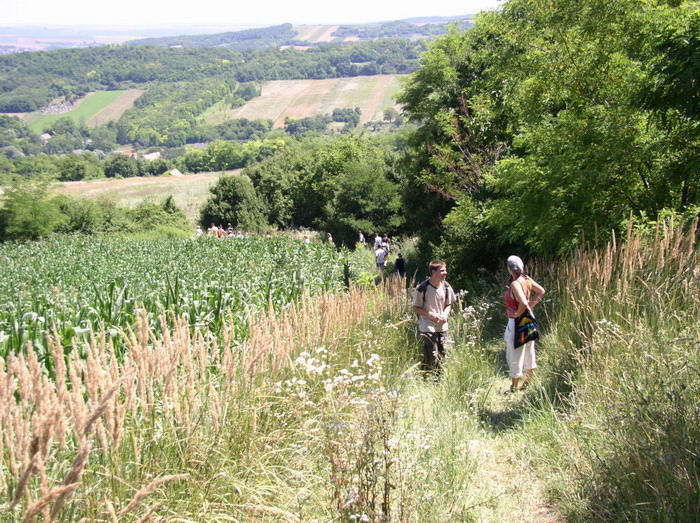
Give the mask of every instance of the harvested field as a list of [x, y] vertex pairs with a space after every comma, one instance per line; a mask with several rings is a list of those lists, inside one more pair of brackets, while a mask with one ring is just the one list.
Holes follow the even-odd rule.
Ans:
[[[56, 193], [82, 198], [93, 199], [106, 199], [112, 201], [121, 206], [132, 207], [145, 200], [150, 199], [159, 202], [169, 195], [173, 196], [177, 205], [186, 213], [188, 219], [192, 220], [198, 217], [199, 210], [209, 194], [209, 188], [221, 176], [222, 172], [210, 172], [190, 175], [178, 176], [141, 177], [118, 179], [65, 182], [53, 188]], [[227, 175], [238, 171], [227, 171]]]
[[285, 117], [300, 118], [332, 112], [334, 108], [359, 107], [362, 111], [361, 123], [376, 120], [381, 120], [385, 109], [396, 106], [395, 97], [400, 90], [399, 75], [377, 75], [346, 78], [315, 80], [293, 80], [271, 81], [264, 84], [261, 96], [250, 101], [243, 106], [224, 113], [221, 108], [204, 116], [207, 121], [221, 121], [234, 118], [260, 119], [264, 118], [273, 120], [275, 127], [283, 127]]
[[[77, 101], [73, 105], [68, 105], [64, 108], [57, 106], [57, 110], [51, 110], [51, 114], [41, 114], [40, 112], [30, 113], [26, 116], [26, 120], [31, 130], [38, 133], [42, 132], [60, 118], [65, 117], [71, 118], [75, 123], [80, 124], [84, 122], [87, 124], [92, 118], [102, 111], [108, 108], [113, 104], [124, 105], [117, 100], [130, 91], [116, 90], [114, 91], [99, 91], [90, 93]], [[58, 104], [61, 106], [67, 104]]]
[[129, 89], [123, 93], [108, 105], [88, 119], [85, 123], [90, 127], [95, 127], [106, 124], [111, 121], [117, 121], [123, 114], [127, 110], [133, 107], [135, 101], [146, 91], [139, 89]]
[[334, 37], [330, 36], [340, 27], [337, 25], [302, 25], [298, 26], [294, 26], [294, 30], [298, 33], [297, 39], [314, 43], [321, 42], [329, 42], [334, 40]]

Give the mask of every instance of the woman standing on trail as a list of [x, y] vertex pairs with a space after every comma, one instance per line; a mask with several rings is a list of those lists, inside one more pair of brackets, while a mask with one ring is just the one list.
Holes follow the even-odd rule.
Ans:
[[[526, 311], [533, 315], [532, 310], [542, 298], [545, 292], [544, 288], [525, 274], [523, 261], [517, 256], [510, 256], [507, 260], [507, 268], [512, 280], [504, 295], [504, 299], [508, 321], [504, 336], [506, 344], [506, 357], [512, 382], [511, 383], [510, 392], [516, 392], [524, 370], [527, 376], [520, 390], [525, 389], [532, 378], [533, 372], [536, 367], [535, 350], [535, 341], [530, 341], [515, 349], [514, 342], [515, 319]], [[536, 296], [530, 301], [530, 295], [533, 290]]]

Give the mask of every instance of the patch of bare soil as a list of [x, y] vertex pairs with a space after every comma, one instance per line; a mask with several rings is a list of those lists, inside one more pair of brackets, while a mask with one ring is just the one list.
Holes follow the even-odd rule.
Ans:
[[393, 77], [388, 75], [382, 75], [377, 77], [378, 81], [377, 85], [373, 91], [372, 96], [362, 107], [362, 113], [360, 123], [365, 123], [374, 119], [374, 116], [380, 106], [387, 88]]
[[333, 26], [329, 26], [325, 31], [315, 38], [315, 42], [329, 42], [333, 40], [332, 34], [339, 29], [339, 25], [335, 25]]

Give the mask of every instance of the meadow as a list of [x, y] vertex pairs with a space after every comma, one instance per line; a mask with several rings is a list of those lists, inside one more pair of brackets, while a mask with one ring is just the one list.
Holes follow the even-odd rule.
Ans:
[[337, 30], [339, 26], [335, 25], [299, 25], [294, 27], [294, 29], [297, 33], [297, 39], [300, 40], [312, 43], [325, 42], [333, 41], [335, 39], [330, 35]]
[[[283, 309], [268, 308], [249, 318], [246, 339], [236, 340], [224, 319], [224, 336], [214, 336], [206, 325], [192, 326], [186, 313], [176, 317], [138, 311], [117, 345], [107, 327], [99, 327], [65, 354], [60, 334], [49, 334], [44, 358], [29, 345], [23, 353], [8, 355], [0, 371], [0, 507], [11, 519], [137, 521], [168, 519], [183, 521], [530, 521], [692, 521], [698, 512], [700, 422], [697, 379], [700, 300], [696, 223], [635, 229], [599, 250], [580, 250], [570, 259], [531, 263], [531, 274], [547, 288], [547, 300], [537, 312], [543, 327], [536, 381], [526, 392], [504, 395], [509, 382], [504, 370], [502, 332], [504, 321], [500, 300], [505, 274], [484, 275], [491, 289], [476, 297], [461, 291], [450, 320], [454, 346], [438, 378], [418, 371], [419, 350], [405, 282], [395, 278], [377, 286], [328, 287], [329, 292], [312, 296], [304, 294]], [[55, 371], [50, 379], [42, 369], [46, 365]]]
[[150, 198], [159, 201], [166, 195], [171, 195], [179, 208], [183, 210], [189, 221], [196, 222], [199, 217], [199, 210], [210, 194], [210, 188], [222, 174], [232, 174], [240, 170], [218, 172], [202, 172], [195, 175], [124, 178], [66, 182], [58, 184], [52, 188], [53, 192], [70, 196], [98, 200], [103, 199], [114, 201], [118, 206], [133, 207]]

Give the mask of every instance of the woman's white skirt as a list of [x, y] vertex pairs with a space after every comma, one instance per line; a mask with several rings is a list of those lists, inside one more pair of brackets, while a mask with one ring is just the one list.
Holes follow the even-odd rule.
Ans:
[[509, 377], [521, 377], [524, 371], [536, 368], [535, 345], [534, 341], [528, 342], [516, 349], [513, 347], [514, 343], [514, 336], [515, 320], [509, 317], [504, 335], [504, 339], [506, 343], [506, 357], [509, 368]]

